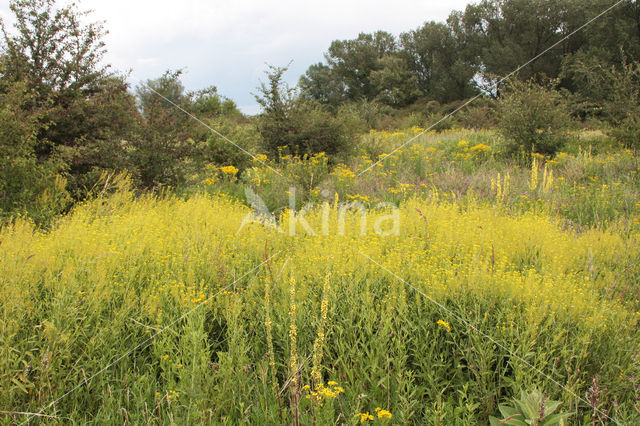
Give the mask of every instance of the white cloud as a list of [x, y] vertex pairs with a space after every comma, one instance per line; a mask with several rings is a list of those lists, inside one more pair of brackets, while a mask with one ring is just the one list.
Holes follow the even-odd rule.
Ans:
[[[469, 0], [456, 0], [449, 2], [409, 0], [327, 1], [306, 3], [291, 0], [259, 1], [184, 0], [180, 2], [163, 0], [110, 0], [84, 0], [79, 3], [80, 10], [93, 9], [90, 20], [105, 20], [109, 33], [105, 40], [108, 50], [105, 60], [119, 71], [133, 70], [130, 79], [133, 86], [140, 80], [157, 77], [167, 69], [187, 68], [183, 83], [191, 90], [211, 85], [218, 86], [219, 92], [235, 100], [246, 112], [256, 112], [255, 103], [250, 93], [258, 86], [267, 63], [282, 66], [293, 60], [288, 79], [294, 83], [310, 64], [320, 61], [332, 40], [357, 37], [358, 33], [385, 30], [395, 34], [416, 28], [428, 20], [444, 21], [452, 9], [462, 9]], [[4, 19], [9, 12], [8, 5], [0, 5], [0, 14]]]

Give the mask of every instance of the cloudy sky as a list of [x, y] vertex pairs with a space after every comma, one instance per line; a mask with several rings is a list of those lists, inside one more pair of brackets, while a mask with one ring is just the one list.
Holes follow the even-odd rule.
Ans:
[[[244, 112], [251, 114], [258, 112], [257, 104], [251, 94], [264, 78], [265, 63], [281, 66], [293, 61], [286, 79], [294, 85], [309, 65], [320, 61], [332, 40], [356, 38], [359, 32], [388, 31], [395, 35], [418, 27], [428, 20], [444, 21], [452, 9], [461, 9], [470, 1], [454, 0], [447, 2], [428, 0], [347, 1], [325, 0], [306, 4], [300, 1], [278, 0], [274, 1], [192, 0], [173, 1], [157, 0], [79, 0], [79, 9], [95, 11], [89, 16], [93, 21], [104, 20], [109, 33], [105, 40], [108, 51], [105, 60], [117, 70], [130, 73], [129, 80], [134, 87], [140, 81], [160, 76], [164, 70], [182, 68], [186, 71], [182, 81], [190, 91], [216, 85], [220, 93], [234, 100]], [[8, 2], [0, 4], [0, 17], [11, 23]]]

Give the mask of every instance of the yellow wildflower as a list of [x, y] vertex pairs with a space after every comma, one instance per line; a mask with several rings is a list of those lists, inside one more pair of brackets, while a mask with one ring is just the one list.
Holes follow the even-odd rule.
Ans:
[[374, 419], [374, 417], [368, 412], [364, 413], [358, 413], [357, 415], [359, 418], [360, 423], [363, 423], [367, 421], [373, 421]]
[[451, 332], [451, 328], [449, 324], [443, 320], [439, 320], [438, 319], [437, 324], [443, 326], [445, 329], [446, 327], [447, 332]]
[[392, 418], [392, 414], [390, 411], [382, 409], [378, 410], [377, 411], [377, 417], [383, 419], [390, 419]]
[[231, 165], [227, 166], [224, 166], [219, 169], [224, 175], [229, 175], [233, 176], [234, 175], [239, 171], [235, 166]]

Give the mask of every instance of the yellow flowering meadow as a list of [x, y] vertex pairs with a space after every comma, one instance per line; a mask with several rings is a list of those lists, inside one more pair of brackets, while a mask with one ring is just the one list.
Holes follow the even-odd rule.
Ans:
[[[436, 194], [426, 200], [408, 195], [398, 208], [377, 205], [366, 195], [354, 195], [295, 212], [286, 209], [278, 214], [276, 224], [250, 220], [252, 209], [228, 197], [194, 194], [188, 198], [137, 196], [126, 190], [78, 206], [48, 231], [36, 230], [28, 220], [18, 219], [0, 230], [0, 412], [33, 412], [67, 418], [79, 423], [279, 423], [328, 424], [340, 421], [422, 423], [461, 417], [480, 424], [497, 411], [500, 395], [515, 394], [536, 385], [567, 409], [589, 416], [591, 407], [574, 396], [588, 393], [595, 376], [607, 388], [606, 398], [618, 404], [608, 412], [622, 423], [638, 423], [634, 406], [640, 367], [637, 328], [640, 315], [628, 299], [610, 295], [637, 293], [636, 259], [640, 258], [640, 235], [632, 228], [589, 228], [576, 231], [543, 210], [506, 211], [501, 200], [509, 185], [499, 176], [493, 190], [501, 187], [498, 201], [484, 203]], [[543, 173], [534, 183], [541, 194], [553, 175]], [[367, 210], [341, 208], [356, 201], [372, 204]], [[333, 170], [346, 181], [351, 178], [345, 165]], [[417, 187], [398, 181], [397, 190], [410, 193]], [[236, 175], [230, 166], [219, 168], [224, 175]], [[0, 413], [8, 424], [19, 418]], [[320, 155], [315, 163], [326, 164]]]

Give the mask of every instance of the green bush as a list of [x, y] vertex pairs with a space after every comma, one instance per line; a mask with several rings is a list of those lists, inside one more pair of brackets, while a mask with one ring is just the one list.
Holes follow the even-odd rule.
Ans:
[[270, 67], [270, 72], [267, 72], [269, 82], [268, 86], [263, 83], [260, 89], [261, 95], [256, 95], [256, 99], [263, 108], [263, 112], [258, 119], [258, 131], [262, 137], [265, 149], [272, 155], [278, 155], [281, 148], [286, 148], [287, 152], [295, 156], [311, 155], [322, 152], [330, 156], [334, 156], [345, 152], [349, 147], [352, 132], [339, 117], [335, 116], [315, 102], [305, 100], [298, 96], [295, 89], [288, 88], [282, 80], [283, 75], [287, 68]]
[[454, 120], [452, 116], [448, 116], [444, 114], [439, 113], [429, 114], [425, 123], [424, 122], [424, 127], [437, 132], [442, 132], [446, 130], [450, 130], [454, 124]]
[[205, 163], [221, 166], [232, 165], [242, 170], [249, 166], [253, 160], [252, 156], [260, 153], [262, 140], [254, 125], [249, 123], [239, 123], [231, 119], [219, 118], [210, 121], [209, 123], [212, 128], [216, 130], [219, 134], [212, 132], [207, 140], [204, 155]]
[[478, 104], [474, 103], [461, 110], [456, 116], [457, 121], [461, 128], [476, 129], [491, 129], [496, 127], [497, 121], [497, 117], [495, 109], [492, 105]]
[[52, 156], [45, 160], [38, 159], [35, 151], [37, 146], [44, 142], [36, 136], [44, 129], [41, 123], [42, 111], [37, 109], [33, 110], [27, 107], [33, 100], [33, 94], [28, 92], [23, 83], [17, 83], [10, 86], [0, 86], [0, 222], [17, 215], [28, 215], [36, 224], [46, 226], [58, 214], [68, 207], [70, 200], [66, 187], [66, 180], [59, 175], [62, 171], [62, 162]]
[[563, 97], [553, 86], [549, 87], [540, 85], [532, 81], [526, 82], [513, 81], [508, 87], [498, 103], [499, 120], [497, 128], [507, 141], [505, 149], [509, 155], [518, 155], [522, 152], [529, 154], [534, 152], [547, 155], [551, 155], [560, 150], [566, 141], [567, 135], [571, 122], [566, 101]]
[[609, 134], [619, 141], [626, 147], [632, 149], [640, 149], [640, 119], [638, 115], [640, 108], [639, 109], [630, 114], [618, 124], [618, 126], [612, 129]]
[[[114, 73], [102, 59], [106, 51], [103, 38], [107, 33], [101, 22], [89, 22], [88, 12], [80, 11], [73, 2], [61, 6], [54, 0], [11, 0], [8, 4], [13, 16], [11, 25], [0, 20], [0, 91], [4, 92], [6, 87], [22, 85], [30, 96], [26, 109], [38, 112], [40, 125], [35, 141], [28, 146], [35, 154], [35, 168], [46, 168], [48, 163], [64, 163], [65, 175], [68, 181], [66, 188], [75, 200], [81, 200], [103, 170], [125, 169], [127, 160], [120, 148], [121, 140], [130, 140], [137, 130], [139, 114], [125, 76]], [[43, 182], [42, 174], [30, 174], [35, 182]], [[52, 184], [51, 179], [43, 179]]]
[[382, 122], [393, 112], [392, 108], [375, 101], [362, 100], [362, 101], [345, 104], [338, 109], [338, 117], [350, 128], [362, 132], [367, 132], [372, 129], [378, 129], [382, 128]]

